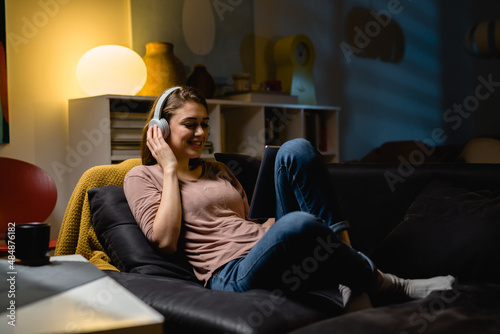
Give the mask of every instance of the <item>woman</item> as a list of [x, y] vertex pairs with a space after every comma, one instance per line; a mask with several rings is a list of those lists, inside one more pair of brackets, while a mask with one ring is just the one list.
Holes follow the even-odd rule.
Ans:
[[[405, 280], [378, 271], [368, 258], [340, 240], [334, 230], [340, 219], [337, 215], [336, 204], [330, 185], [324, 182], [329, 176], [318, 152], [305, 139], [297, 139], [283, 144], [277, 155], [275, 171], [277, 206], [276, 218], [261, 224], [248, 219], [248, 202], [242, 186], [223, 163], [202, 161], [200, 157], [209, 133], [207, 105], [202, 96], [193, 88], [179, 87], [168, 95], [162, 94], [161, 116], [169, 122], [170, 133], [166, 139], [157, 125], [146, 126], [143, 133], [142, 152], [143, 165], [133, 168], [126, 176], [124, 186], [126, 196], [137, 223], [150, 242], [167, 255], [180, 250], [185, 253], [199, 280], [212, 289], [240, 292], [255, 288], [278, 289], [289, 292], [336, 288], [340, 283], [346, 303], [351, 291], [390, 293], [410, 298], [421, 298], [438, 289], [450, 289], [454, 279], [450, 276], [421, 280]], [[153, 109], [150, 113], [149, 120], [153, 118]]]

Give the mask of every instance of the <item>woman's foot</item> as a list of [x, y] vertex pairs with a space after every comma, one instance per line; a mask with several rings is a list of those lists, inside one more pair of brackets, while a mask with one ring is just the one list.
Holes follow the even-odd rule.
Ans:
[[452, 276], [439, 276], [426, 279], [403, 279], [391, 274], [379, 272], [376, 292], [386, 295], [391, 295], [395, 297], [414, 299], [425, 298], [432, 292], [438, 290], [448, 290], [452, 289], [455, 278]]

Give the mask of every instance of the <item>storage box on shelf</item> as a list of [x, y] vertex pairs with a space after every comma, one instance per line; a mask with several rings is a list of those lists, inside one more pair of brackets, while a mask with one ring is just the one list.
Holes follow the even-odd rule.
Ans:
[[[207, 148], [203, 154], [204, 158], [212, 158], [214, 152], [223, 152], [242, 153], [259, 156], [263, 153], [266, 144], [279, 145], [288, 140], [301, 137], [310, 140], [322, 153], [328, 162], [338, 162], [338, 117], [339, 107], [314, 106], [306, 105], [251, 102], [216, 99], [207, 99], [210, 122], [210, 133]], [[140, 157], [139, 149], [142, 135], [142, 130], [146, 122], [147, 114], [156, 97], [113, 95], [103, 95], [92, 97], [69, 100], [69, 132], [68, 165], [71, 170], [71, 187], [74, 187], [84, 171], [93, 166], [120, 162], [126, 159]]]

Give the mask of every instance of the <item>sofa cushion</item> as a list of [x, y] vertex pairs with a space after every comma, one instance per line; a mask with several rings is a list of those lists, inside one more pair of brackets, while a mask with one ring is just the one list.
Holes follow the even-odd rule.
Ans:
[[381, 270], [409, 278], [417, 278], [451, 274], [463, 280], [473, 280], [500, 283], [500, 242], [500, 195], [488, 190], [470, 191], [464, 187], [436, 178], [429, 183], [410, 206], [404, 219], [385, 239], [372, 255], [374, 261]]
[[158, 275], [197, 281], [192, 269], [185, 258], [177, 254], [169, 255], [162, 254], [151, 245], [138, 226], [129, 207], [122, 186], [109, 185], [103, 187], [93, 188], [88, 191], [89, 201], [93, 227], [99, 240], [115, 266], [121, 271]]
[[343, 308], [338, 304], [340, 300], [334, 303], [319, 296], [311, 294], [304, 295], [286, 296], [279, 288], [272, 291], [257, 289], [237, 293], [228, 291], [211, 290], [194, 283], [166, 277], [142, 275], [133, 273], [113, 272], [107, 272], [107, 274], [149, 305], [164, 315], [165, 319], [164, 325], [165, 333], [200, 333], [204, 334], [217, 333], [273, 334], [278, 333], [287, 333], [292, 330], [341, 313]]

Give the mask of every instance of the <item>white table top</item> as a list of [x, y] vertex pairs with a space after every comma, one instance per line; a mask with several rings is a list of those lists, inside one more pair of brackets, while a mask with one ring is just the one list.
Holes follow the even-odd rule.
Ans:
[[[0, 315], [0, 333], [18, 333], [22, 334], [35, 333], [98, 333], [104, 331], [108, 333], [161, 333], [164, 320], [163, 316], [109, 277], [105, 276], [47, 298], [29, 304], [24, 306], [16, 307], [14, 312], [5, 309]], [[79, 255], [51, 257], [51, 262], [64, 261], [87, 261]], [[9, 314], [14, 314], [15, 323], [9, 318]], [[0, 298], [10, 298], [7, 296], [0, 296]]]

